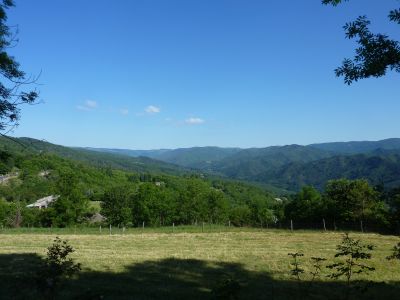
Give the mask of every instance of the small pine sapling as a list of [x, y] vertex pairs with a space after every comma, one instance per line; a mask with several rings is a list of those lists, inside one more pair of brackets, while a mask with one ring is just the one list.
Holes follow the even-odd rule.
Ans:
[[293, 260], [291, 263], [292, 268], [290, 273], [291, 273], [292, 276], [296, 277], [297, 281], [301, 281], [301, 279], [300, 275], [304, 273], [304, 269], [301, 268], [301, 265], [299, 259], [298, 261], [298, 257], [302, 257], [305, 254], [298, 252], [294, 253], [289, 253], [287, 254], [293, 258]]
[[216, 299], [220, 299], [235, 300], [239, 299], [239, 295], [241, 287], [239, 281], [234, 278], [231, 276], [226, 276], [226, 277], [222, 279], [212, 291]]
[[310, 284], [315, 281], [315, 279], [319, 277], [322, 271], [322, 263], [327, 260], [325, 258], [317, 257], [311, 257], [311, 260], [313, 264], [313, 269], [310, 273], [312, 277], [310, 283]]
[[58, 237], [56, 237], [52, 245], [47, 248], [47, 253], [43, 268], [39, 274], [38, 278], [39, 284], [43, 289], [42, 290], [50, 299], [54, 298], [58, 288], [63, 280], [70, 278], [80, 272], [81, 268], [81, 263], [75, 263], [71, 257], [70, 259], [70, 254], [75, 251], [72, 246], [70, 246], [66, 240], [62, 240]]
[[345, 277], [347, 287], [345, 295], [345, 299], [348, 299], [349, 295], [351, 279], [352, 279], [353, 275], [358, 275], [362, 273], [368, 274], [369, 271], [374, 271], [375, 268], [368, 265], [360, 262], [366, 260], [371, 259], [371, 252], [374, 248], [374, 246], [369, 244], [364, 244], [360, 241], [352, 238], [346, 233], [343, 237], [341, 244], [337, 245], [337, 252], [335, 255], [336, 258], [343, 257], [345, 261], [338, 262], [327, 266], [327, 268], [332, 269], [333, 273], [329, 275], [330, 278], [337, 279], [341, 277]]
[[389, 260], [391, 260], [395, 259], [400, 260], [400, 242], [392, 248], [392, 252], [393, 251], [391, 255], [387, 257], [385, 257]]

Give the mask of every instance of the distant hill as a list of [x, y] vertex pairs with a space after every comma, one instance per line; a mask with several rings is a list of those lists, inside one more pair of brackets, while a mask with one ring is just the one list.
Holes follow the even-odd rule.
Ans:
[[5, 137], [0, 137], [0, 149], [24, 152], [29, 152], [33, 151], [51, 153], [66, 158], [84, 162], [97, 167], [106, 167], [143, 173], [145, 172], [158, 173], [162, 173], [178, 175], [184, 173], [189, 173], [189, 170], [179, 166], [145, 157], [130, 157], [125, 155], [121, 155], [88, 150], [83, 148], [72, 148], [53, 144], [48, 142], [30, 138], [23, 137], [21, 138], [11, 138], [15, 141], [13, 141]]
[[94, 148], [86, 147], [84, 148], [75, 148], [77, 149], [81, 149], [99, 152], [123, 155], [134, 157], [146, 157], [158, 159], [156, 158], [164, 153], [172, 151], [174, 150], [168, 149], [144, 150], [136, 150], [124, 149], [102, 148]]
[[271, 185], [281, 188], [291, 190], [298, 190], [305, 185], [312, 185], [320, 189], [322, 189], [328, 180], [343, 178], [353, 179], [362, 178], [368, 179], [374, 185], [382, 184], [386, 187], [390, 188], [400, 186], [400, 153], [387, 155], [385, 154], [369, 154], [341, 155], [310, 162], [306, 163], [291, 163], [281, 167], [258, 174], [258, 181], [267, 182]]
[[124, 155], [135, 157], [143, 156], [159, 160], [173, 164], [185, 167], [205, 170], [209, 169], [211, 164], [227, 157], [242, 150], [239, 148], [231, 148], [209, 147], [195, 147], [191, 148], [166, 149], [146, 150], [113, 149], [105, 148], [84, 148], [86, 149], [94, 151]]
[[161, 153], [154, 158], [156, 158], [163, 161], [183, 166], [188, 167], [206, 170], [210, 168], [213, 163], [220, 161], [237, 153], [242, 150], [238, 148], [231, 148], [209, 147], [194, 147], [192, 148], [186, 148], [176, 149], [168, 151]]
[[271, 186], [281, 189], [296, 191], [304, 184], [311, 184], [321, 189], [328, 180], [344, 177], [349, 178], [367, 178], [374, 184], [384, 184], [388, 186], [394, 186], [400, 183], [400, 162], [399, 158], [400, 152], [400, 139], [393, 138], [379, 141], [341, 142], [313, 144], [307, 146], [293, 145], [243, 149], [235, 148], [203, 147], [197, 147], [182, 149], [144, 150], [145, 151], [135, 150], [97, 149], [97, 150], [129, 155], [143, 155], [185, 167], [193, 168], [219, 176], [251, 182], [257, 182], [266, 186]]
[[335, 145], [325, 144], [320, 148], [314, 145], [306, 146], [293, 145], [278, 147], [270, 147], [258, 149], [247, 149], [218, 162], [211, 167], [215, 173], [231, 178], [262, 183], [282, 189], [296, 191], [304, 185], [312, 185], [318, 188], [322, 189], [328, 180], [342, 178], [354, 179], [359, 178], [366, 178], [373, 184], [383, 184], [388, 187], [393, 187], [400, 184], [400, 144], [396, 144], [399, 139], [392, 139], [383, 141], [357, 144], [351, 141], [350, 146], [339, 143], [341, 149], [348, 149], [341, 152], [334, 150], [339, 148]]
[[[20, 138], [16, 140], [32, 149], [54, 153], [64, 157], [87, 162], [96, 166], [105, 166], [139, 172], [153, 172], [172, 174], [182, 174], [190, 172], [195, 172], [250, 182], [283, 190], [297, 191], [300, 187], [306, 184], [321, 188], [331, 179], [342, 178], [366, 178], [373, 184], [383, 184], [388, 187], [393, 187], [400, 184], [400, 139], [389, 139], [380, 141], [346, 142], [315, 144], [305, 146], [293, 145], [243, 149], [236, 148], [202, 147], [175, 149], [143, 150], [83, 148], [70, 148], [28, 138]], [[5, 138], [0, 138], [0, 149], [3, 142]], [[9, 140], [4, 144], [10, 146]]]
[[400, 138], [393, 138], [377, 141], [361, 141], [341, 142], [323, 143], [317, 144], [313, 144], [309, 145], [309, 146], [323, 150], [328, 151], [345, 154], [355, 154], [366, 153], [371, 152], [378, 149], [393, 150], [400, 149]]
[[297, 145], [289, 145], [287, 146], [278, 146], [263, 148], [256, 148], [246, 149], [213, 164], [212, 169], [215, 173], [219, 173], [232, 178], [258, 181], [258, 175], [265, 172], [281, 167], [287, 164], [295, 162], [300, 163], [304, 163], [328, 157], [335, 155], [327, 151], [309, 147]]

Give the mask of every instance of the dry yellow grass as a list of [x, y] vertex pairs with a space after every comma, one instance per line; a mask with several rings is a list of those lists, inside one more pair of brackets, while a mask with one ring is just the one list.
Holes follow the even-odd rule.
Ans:
[[[290, 266], [290, 260], [287, 253], [299, 251], [306, 255], [301, 259], [307, 271], [310, 267], [309, 258], [313, 256], [325, 257], [332, 261], [335, 251], [335, 246], [341, 241], [342, 233], [330, 232], [325, 233], [308, 231], [296, 231], [266, 230], [257, 231], [210, 233], [152, 233], [117, 235], [63, 235], [62, 239], [67, 239], [76, 250], [73, 255], [74, 259], [82, 264], [84, 272], [94, 272], [116, 274], [126, 274], [132, 266], [139, 265], [150, 261], [155, 263], [173, 259], [177, 261], [186, 260], [198, 260], [210, 266], [220, 263], [240, 265], [243, 271], [256, 274], [268, 274], [273, 280], [288, 281], [293, 280], [289, 274]], [[359, 278], [379, 282], [400, 282], [400, 262], [389, 262], [384, 258], [389, 255], [392, 247], [399, 241], [398, 237], [375, 234], [354, 234], [350, 235], [377, 246], [373, 253], [373, 257], [370, 263], [377, 269], [369, 277], [363, 276]], [[44, 257], [47, 249], [56, 235], [36, 234], [2, 234], [0, 238], [0, 255], [23, 254], [37, 254]], [[325, 281], [331, 280], [323, 275], [320, 280]], [[324, 270], [325, 275], [330, 270]]]

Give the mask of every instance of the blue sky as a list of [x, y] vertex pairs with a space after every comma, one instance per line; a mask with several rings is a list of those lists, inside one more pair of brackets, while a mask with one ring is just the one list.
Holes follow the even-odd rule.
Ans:
[[370, 79], [348, 86], [332, 72], [345, 57], [352, 57], [355, 43], [345, 39], [342, 27], [344, 23], [364, 14], [371, 18], [373, 31], [388, 33], [400, 39], [398, 25], [389, 23], [386, 17], [389, 10], [400, 6], [397, 0], [353, 0], [335, 8], [321, 5], [321, 0], [298, 1], [264, 0], [123, 0], [116, 1], [95, 0], [46, 0], [28, 1], [16, 0], [17, 6], [9, 11], [9, 25], [19, 25], [19, 44], [11, 51], [27, 73], [35, 75], [41, 72], [39, 88], [43, 104], [23, 108], [20, 126], [13, 132], [13, 136], [28, 136], [63, 145], [141, 149], [205, 146], [261, 147], [275, 145], [356, 140], [375, 140], [399, 136], [399, 74], [391, 73], [381, 79]]

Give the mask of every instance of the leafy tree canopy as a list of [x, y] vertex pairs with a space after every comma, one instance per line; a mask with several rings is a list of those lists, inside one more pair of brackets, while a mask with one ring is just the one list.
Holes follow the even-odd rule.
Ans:
[[38, 96], [37, 90], [29, 91], [24, 90], [23, 87], [35, 81], [35, 80], [26, 76], [25, 72], [22, 71], [18, 62], [7, 52], [9, 48], [14, 46], [17, 41], [16, 38], [16, 33], [6, 24], [7, 18], [6, 10], [15, 5], [13, 0], [3, 0], [0, 4], [0, 130], [4, 130], [10, 127], [17, 125], [20, 117], [20, 106], [23, 104], [33, 104], [36, 100]]
[[[366, 16], [359, 16], [355, 21], [346, 23], [344, 27], [347, 39], [356, 39], [359, 46], [355, 51], [355, 56], [351, 59], [347, 58], [343, 61], [342, 66], [337, 68], [335, 72], [338, 77], [344, 77], [345, 83], [350, 84], [361, 79], [372, 77], [380, 77], [385, 75], [388, 69], [400, 73], [400, 46], [399, 42], [384, 34], [375, 34], [370, 31], [369, 26], [371, 23]], [[400, 24], [400, 9], [394, 9], [389, 12], [388, 17], [390, 21]], [[335, 6], [345, 1], [339, 0], [323, 0], [322, 4]]]

